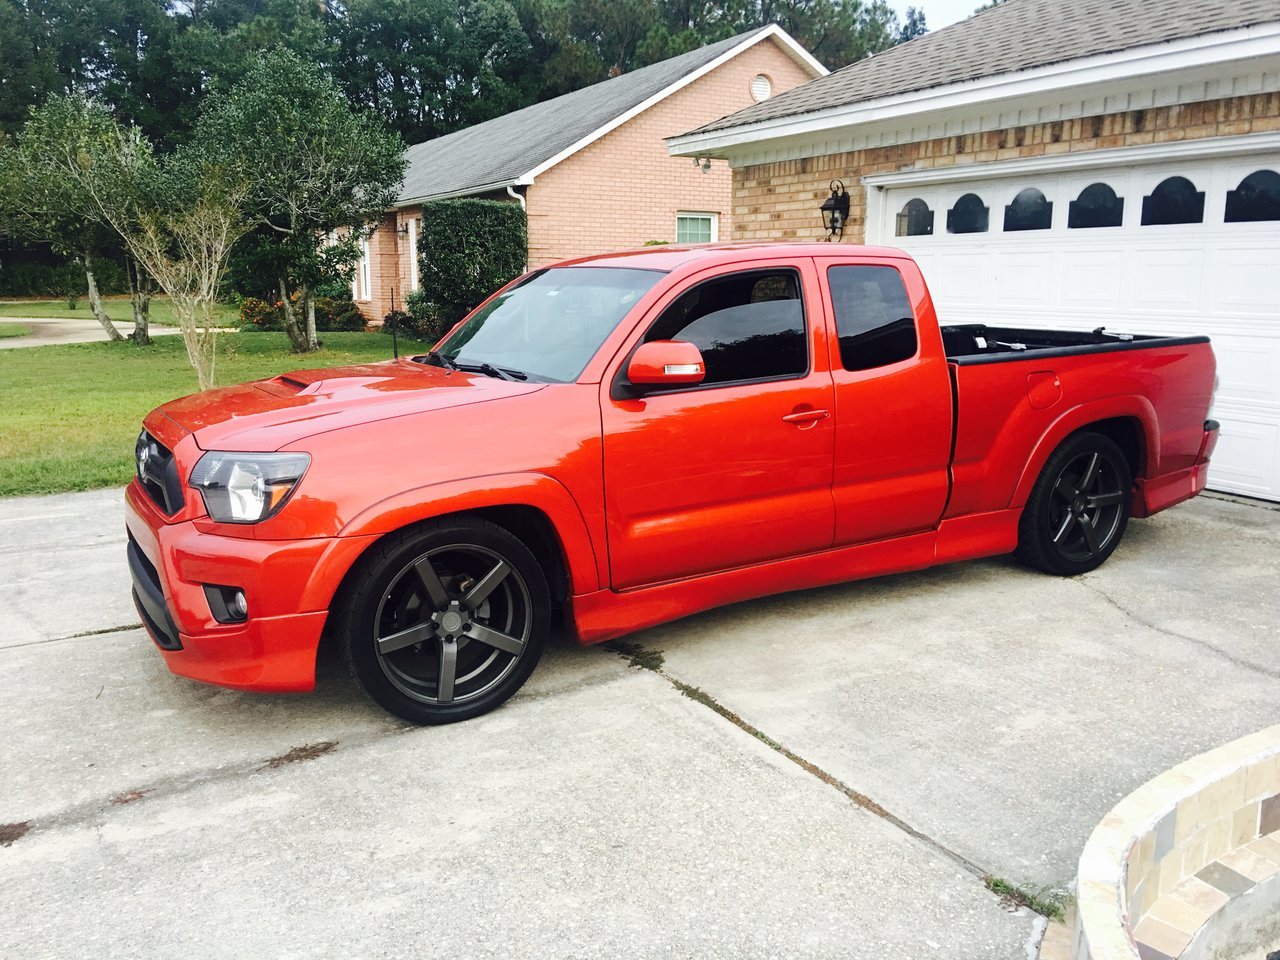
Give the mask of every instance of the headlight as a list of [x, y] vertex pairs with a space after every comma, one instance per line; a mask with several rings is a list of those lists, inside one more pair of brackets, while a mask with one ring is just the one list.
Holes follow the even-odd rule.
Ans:
[[189, 484], [200, 491], [210, 517], [217, 521], [235, 523], [255, 523], [266, 519], [278, 512], [296, 487], [310, 463], [310, 455], [303, 453], [233, 453], [216, 451], [204, 454], [193, 469]]

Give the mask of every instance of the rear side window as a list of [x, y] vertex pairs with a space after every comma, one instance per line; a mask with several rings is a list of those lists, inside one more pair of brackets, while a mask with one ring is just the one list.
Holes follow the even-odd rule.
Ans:
[[752, 380], [776, 379], [803, 375], [808, 370], [808, 355], [799, 275], [792, 270], [744, 272], [708, 281], [689, 290], [666, 309], [647, 334], [645, 340], [680, 340], [694, 343], [703, 354], [707, 374], [702, 386]]
[[859, 371], [877, 368], [909, 359], [917, 353], [917, 335], [914, 317], [902, 277], [895, 268], [884, 266], [835, 266], [828, 269], [828, 279], [836, 322], [842, 365], [847, 371]]

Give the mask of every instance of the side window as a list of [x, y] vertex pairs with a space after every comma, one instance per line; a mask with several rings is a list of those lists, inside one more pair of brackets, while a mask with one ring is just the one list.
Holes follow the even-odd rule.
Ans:
[[1236, 189], [1227, 192], [1224, 221], [1228, 223], [1270, 221], [1280, 220], [1280, 174], [1268, 169], [1262, 169], [1252, 173], [1243, 179]]
[[701, 350], [707, 370], [703, 386], [751, 380], [772, 379], [803, 375], [809, 369], [805, 321], [799, 277], [794, 270], [772, 270], [735, 274], [707, 281], [686, 292], [665, 310], [646, 335], [645, 340], [680, 340], [693, 343]]
[[1010, 204], [1006, 205], [1004, 217], [1004, 232], [1051, 229], [1053, 203], [1047, 200], [1043, 192], [1032, 186], [1020, 191]]
[[934, 213], [923, 199], [915, 198], [908, 201], [897, 215], [896, 222], [896, 236], [911, 236], [932, 235], [934, 224]]
[[1124, 205], [1124, 199], [1117, 196], [1113, 188], [1103, 182], [1096, 182], [1084, 188], [1076, 200], [1071, 201], [1069, 206], [1068, 229], [1077, 229], [1118, 227], [1122, 225]]
[[1194, 184], [1185, 177], [1173, 176], [1164, 180], [1155, 187], [1151, 194], [1143, 198], [1141, 222], [1142, 226], [1198, 223], [1202, 222], [1205, 196], [1204, 191], [1197, 191]]
[[836, 323], [842, 364], [849, 371], [868, 370], [909, 359], [917, 353], [917, 335], [915, 321], [902, 277], [895, 268], [884, 266], [834, 266], [827, 271]]
[[967, 193], [960, 197], [947, 213], [947, 232], [954, 234], [979, 233], [988, 231], [989, 209], [977, 194]]

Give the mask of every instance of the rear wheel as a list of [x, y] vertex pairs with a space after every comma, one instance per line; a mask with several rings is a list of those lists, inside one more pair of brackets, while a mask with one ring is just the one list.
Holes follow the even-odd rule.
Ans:
[[389, 712], [418, 724], [436, 724], [468, 719], [496, 708], [516, 692], [532, 672], [545, 646], [550, 614], [548, 589], [540, 565], [521, 541], [502, 528], [477, 518], [433, 521], [389, 537], [367, 557], [362, 570], [335, 609], [336, 623], [350, 670], [366, 693]]
[[1123, 536], [1129, 515], [1132, 492], [1131, 470], [1122, 451], [1108, 436], [1084, 430], [1071, 436], [1050, 456], [1024, 508], [1019, 527], [1019, 542], [1015, 555], [1026, 564], [1049, 573], [1067, 576], [1076, 575], [1096, 569], [1112, 554]]

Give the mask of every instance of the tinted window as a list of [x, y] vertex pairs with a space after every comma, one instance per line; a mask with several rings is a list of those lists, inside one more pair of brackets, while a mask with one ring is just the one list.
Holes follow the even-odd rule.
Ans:
[[894, 268], [879, 266], [840, 266], [829, 268], [828, 277], [837, 327], [842, 364], [846, 370], [855, 371], [876, 368], [911, 358], [917, 351], [917, 334], [911, 306], [901, 275]]
[[702, 351], [706, 369], [703, 385], [802, 375], [808, 368], [805, 322], [798, 275], [792, 270], [736, 274], [703, 283], [682, 295], [655, 323], [646, 336], [646, 340], [681, 340], [693, 343]]
[[1274, 171], [1265, 169], [1256, 171], [1243, 179], [1236, 189], [1227, 192], [1224, 222], [1280, 221], [1280, 175]]
[[897, 216], [896, 229], [896, 236], [909, 236], [932, 235], [934, 226], [934, 213], [922, 199], [916, 198], [907, 202]]
[[960, 234], [984, 232], [988, 231], [989, 209], [977, 194], [969, 193], [960, 197], [947, 214], [947, 233]]
[[1175, 176], [1166, 179], [1156, 186], [1152, 193], [1143, 198], [1142, 225], [1158, 225], [1199, 223], [1203, 221], [1204, 192], [1196, 190], [1194, 184], [1184, 177]]
[[1053, 205], [1039, 189], [1028, 187], [1019, 192], [1011, 203], [1005, 207], [1004, 230], [1008, 232], [1049, 229], [1051, 225]]
[[1068, 229], [1089, 228], [1118, 227], [1122, 225], [1124, 205], [1124, 200], [1116, 195], [1115, 191], [1106, 183], [1099, 182], [1087, 186], [1069, 206]]

